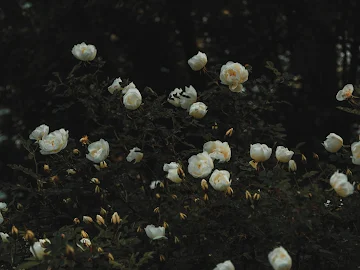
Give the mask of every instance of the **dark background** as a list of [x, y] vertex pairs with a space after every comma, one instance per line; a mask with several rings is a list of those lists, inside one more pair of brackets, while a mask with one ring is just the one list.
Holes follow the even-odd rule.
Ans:
[[[19, 146], [18, 133], [26, 138], [33, 129], [42, 123], [46, 123], [53, 130], [64, 127], [70, 131], [70, 137], [79, 138], [92, 128], [83, 125], [80, 115], [75, 113], [71, 119], [64, 119], [61, 114], [51, 114], [51, 108], [58, 100], [44, 91], [46, 83], [54, 78], [53, 71], [65, 76], [78, 61], [70, 54], [73, 45], [83, 42], [96, 45], [100, 58], [107, 62], [101, 77], [110, 81], [117, 77], [128, 78], [135, 83], [140, 90], [147, 86], [159, 93], [168, 93], [175, 88], [191, 84], [200, 92], [206, 90], [205, 82], [198, 72], [192, 72], [186, 61], [200, 50], [208, 54], [208, 67], [215, 66], [217, 70], [229, 60], [253, 66], [249, 80], [265, 75], [272, 77], [273, 73], [264, 67], [266, 61], [272, 61], [280, 72], [288, 72], [299, 77], [294, 87], [282, 87], [277, 90], [280, 98], [293, 104], [280, 106], [276, 117], [286, 126], [288, 137], [288, 147], [293, 147], [301, 141], [306, 141], [306, 151], [315, 152], [321, 148], [321, 143], [331, 131], [343, 137], [345, 145], [355, 140], [357, 135], [357, 117], [335, 109], [340, 105], [347, 105], [336, 101], [335, 94], [347, 83], [358, 84], [358, 67], [360, 38], [357, 17], [360, 7], [356, 0], [349, 1], [301, 0], [285, 4], [281, 1], [171, 1], [162, 0], [142, 1], [103, 0], [17, 1], [1, 1], [0, 8], [1, 43], [0, 52], [0, 149], [1, 155], [0, 170], [5, 170], [8, 163], [23, 163], [26, 158]], [[9, 173], [2, 173], [2, 178], [7, 179]]]

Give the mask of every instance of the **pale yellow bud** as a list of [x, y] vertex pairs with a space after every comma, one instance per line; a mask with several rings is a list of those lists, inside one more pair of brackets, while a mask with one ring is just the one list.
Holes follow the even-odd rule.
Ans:
[[81, 153], [80, 152], [78, 149], [73, 149], [73, 154], [77, 155]]
[[194, 198], [194, 201], [195, 203], [199, 201], [201, 199], [199, 198]]
[[157, 194], [155, 195], [158, 200], [160, 197], [161, 197], [159, 193], [155, 193]]
[[176, 235], [174, 238], [174, 242], [177, 243], [181, 242], [180, 241], [178, 237]]
[[160, 212], [160, 208], [158, 207], [157, 207], [152, 211], [155, 213], [159, 213]]
[[111, 223], [116, 224], [120, 224], [121, 220], [121, 219], [117, 212], [114, 212], [111, 218]]
[[43, 168], [46, 173], [49, 173], [50, 172], [50, 168], [48, 164], [44, 164]]
[[315, 153], [313, 153], [313, 158], [319, 160], [319, 156]]
[[253, 160], [252, 159], [249, 163], [253, 168], [257, 170], [258, 162], [256, 162]]
[[179, 175], [181, 175], [184, 179], [185, 175], [185, 174], [182, 168], [181, 167], [180, 165], [178, 168], [178, 172], [177, 170], [178, 174]]
[[107, 211], [103, 208], [101, 206], [100, 210], [100, 214], [101, 216], [105, 216], [107, 213]]
[[208, 190], [208, 184], [206, 180], [204, 179], [202, 179], [201, 182], [201, 186], [204, 191], [207, 190]]
[[230, 136], [228, 137], [232, 136], [233, 132], [233, 128], [230, 128], [230, 129], [226, 131], [225, 136]]
[[65, 249], [66, 255], [68, 255], [69, 257], [69, 255], [73, 256], [75, 252], [73, 247], [68, 244], [66, 246], [66, 251]]
[[93, 223], [93, 219], [89, 216], [83, 216], [83, 222], [87, 224], [92, 223]]
[[31, 230], [27, 230], [25, 233], [24, 238], [26, 241], [30, 241], [30, 242], [34, 240], [35, 235], [34, 234]]
[[254, 195], [253, 193], [253, 199], [255, 200], [259, 200], [260, 198], [260, 194], [259, 193], [255, 193]]
[[204, 201], [208, 201], [209, 199], [208, 195], [206, 192], [203, 197]]
[[96, 215], [96, 222], [100, 225], [105, 225], [105, 221], [103, 217], [100, 215]]
[[100, 168], [103, 169], [108, 167], [106, 162], [105, 161], [101, 161], [103, 162], [100, 162]]
[[81, 230], [81, 234], [82, 238], [89, 238], [89, 235], [83, 230]]
[[302, 161], [304, 164], [307, 163], [307, 157], [306, 159], [305, 155], [301, 154], [301, 157]]
[[166, 260], [165, 256], [164, 255], [160, 255], [160, 261], [162, 262]]
[[109, 261], [114, 261], [114, 258], [112, 254], [110, 253], [108, 253], [108, 257]]
[[232, 195], [234, 192], [232, 188], [230, 187], [228, 187], [226, 191], [227, 196], [228, 195]]
[[137, 232], [139, 233], [143, 231], [143, 229], [139, 226], [138, 225]]
[[187, 218], [187, 215], [183, 213], [180, 212], [179, 214], [181, 219], [183, 219], [183, 220]]
[[169, 227], [168, 223], [164, 221], [163, 224], [163, 226], [165, 229]]
[[99, 185], [100, 183], [99, 179], [97, 178], [92, 178], [90, 181], [90, 183], [95, 183], [93, 184]]
[[76, 171], [73, 169], [71, 168], [66, 170], [67, 174], [71, 175], [69, 174], [73, 175], [76, 174]]
[[175, 201], [177, 199], [177, 195], [173, 194], [171, 196]]
[[246, 200], [248, 200], [252, 198], [251, 194], [247, 189], [245, 193]]
[[81, 221], [77, 218], [74, 218], [73, 222], [75, 223], [73, 224], [79, 224], [80, 222]]
[[23, 209], [23, 205], [21, 203], [17, 203], [16, 208], [19, 210]]
[[50, 181], [53, 183], [57, 183], [59, 181], [59, 177], [56, 175], [50, 177]]
[[103, 253], [104, 251], [101, 247], [97, 247], [99, 248], [97, 249], [98, 253]]
[[95, 188], [95, 193], [100, 193], [101, 191], [100, 187], [98, 186], [100, 185], [96, 185]]
[[347, 167], [346, 174], [346, 175], [351, 176], [352, 176], [352, 171], [348, 168]]
[[289, 163], [289, 168], [288, 166], [289, 170], [289, 171], [293, 171], [293, 172], [297, 170], [297, 166], [295, 161], [294, 160], [290, 160]]
[[164, 188], [164, 184], [165, 183], [161, 182], [159, 184], [161, 188]]
[[80, 142], [81, 143], [84, 145], [89, 144], [89, 140], [87, 135], [85, 135], [79, 140]]

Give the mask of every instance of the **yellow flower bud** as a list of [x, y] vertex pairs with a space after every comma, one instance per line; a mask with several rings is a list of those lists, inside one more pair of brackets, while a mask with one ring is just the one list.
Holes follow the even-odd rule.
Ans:
[[33, 232], [31, 230], [27, 230], [25, 233], [24, 238], [26, 241], [33, 241], [35, 236]]
[[80, 152], [78, 149], [73, 149], [73, 154], [77, 155], [81, 153]]
[[352, 171], [348, 168], [347, 167], [346, 174], [346, 175], [351, 176], [352, 176]]
[[53, 183], [57, 183], [59, 181], [59, 177], [56, 175], [50, 177], [50, 181]]
[[254, 201], [255, 200], [259, 200], [260, 198], [260, 194], [258, 193], [254, 193], [253, 196]]
[[180, 241], [178, 237], [176, 235], [174, 238], [174, 242], [177, 243], [181, 242]]
[[87, 135], [85, 135], [79, 140], [80, 142], [81, 143], [84, 145], [89, 144], [89, 140]]
[[173, 194], [171, 196], [175, 201], [177, 199], [177, 195]]
[[305, 155], [301, 154], [301, 158], [303, 163], [306, 164], [307, 162], [307, 157], [306, 159]]
[[101, 216], [105, 216], [107, 213], [107, 211], [103, 208], [101, 206], [100, 210], [100, 214]]
[[178, 174], [179, 175], [181, 175], [184, 179], [185, 175], [185, 174], [182, 168], [181, 167], [180, 165], [178, 168], [178, 172], [177, 170]]
[[164, 255], [160, 255], [160, 261], [162, 262], [166, 260], [165, 256]]
[[313, 153], [313, 158], [319, 160], [319, 156], [315, 153]]
[[203, 197], [204, 201], [208, 201], [209, 199], [208, 195], [206, 192]]
[[95, 188], [95, 193], [100, 193], [101, 191], [100, 187], [98, 186], [100, 185], [96, 185]]
[[97, 247], [99, 248], [97, 249], [98, 253], [103, 253], [104, 251], [101, 247]]
[[158, 200], [160, 197], [161, 197], [159, 193], [155, 193], [157, 194], [155, 195]]
[[247, 189], [245, 193], [246, 200], [248, 200], [252, 198], [251, 194]]
[[289, 171], [291, 171], [295, 172], [297, 170], [297, 166], [295, 161], [294, 160], [290, 160], [288, 164], [289, 164], [289, 168], [288, 166]]
[[44, 164], [43, 168], [44, 170], [44, 172], [49, 173], [50, 172], [50, 168], [48, 164]]
[[101, 161], [103, 162], [100, 162], [100, 168], [103, 169], [108, 167], [107, 163], [105, 161]]
[[105, 221], [103, 217], [100, 215], [96, 215], [96, 222], [100, 225], [105, 225]]
[[143, 231], [143, 229], [139, 226], [138, 225], [137, 232], [139, 233]]
[[109, 261], [114, 261], [114, 258], [112, 254], [110, 253], [108, 253], [108, 257]]
[[160, 212], [160, 208], [158, 207], [157, 207], [152, 211], [155, 213], [159, 213]]
[[73, 169], [71, 168], [66, 170], [67, 174], [71, 175], [69, 174], [73, 175], [76, 174], [76, 171]]
[[181, 219], [183, 219], [183, 220], [187, 218], [187, 215], [183, 213], [180, 212], [179, 214]]
[[17, 227], [13, 225], [11, 229], [11, 234], [16, 235], [18, 235], [18, 231]]
[[201, 182], [201, 186], [204, 191], [207, 190], [208, 190], [208, 184], [206, 180], [204, 179], [202, 179]]
[[81, 221], [77, 218], [74, 218], [73, 222], [75, 223], [73, 224], [79, 224], [80, 222]]
[[226, 191], [227, 196], [228, 195], [232, 195], [234, 191], [233, 190], [231, 187], [228, 187]]
[[83, 216], [83, 222], [87, 223], [85, 224], [93, 223], [93, 219], [89, 216]]
[[114, 212], [111, 219], [111, 223], [116, 224], [120, 224], [121, 220], [121, 219], [117, 212]]
[[65, 251], [67, 256], [71, 255], [72, 256], [73, 256], [75, 252], [73, 247], [68, 244], [66, 246], [66, 251]]
[[90, 181], [90, 183], [93, 183], [99, 185], [100, 183], [99, 179], [97, 178], [92, 178]]
[[89, 235], [83, 230], [81, 230], [81, 234], [82, 238], [89, 238]]
[[168, 223], [164, 221], [163, 224], [163, 226], [165, 229], [169, 227]]
[[253, 160], [252, 159], [249, 163], [253, 168], [257, 170], [258, 162], [256, 162]]
[[225, 136], [230, 136], [228, 137], [232, 136], [233, 132], [233, 128], [231, 128], [227, 130], [225, 134]]

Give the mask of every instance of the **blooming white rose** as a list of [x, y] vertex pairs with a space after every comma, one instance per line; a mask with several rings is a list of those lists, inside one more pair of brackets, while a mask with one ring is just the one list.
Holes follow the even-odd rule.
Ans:
[[192, 70], [197, 71], [198, 71], [204, 68], [207, 63], [207, 56], [206, 54], [199, 51], [197, 55], [195, 55], [188, 60], [188, 63]]
[[351, 159], [352, 157], [352, 163], [356, 165], [360, 165], [360, 142], [355, 142], [351, 144], [351, 150], [352, 154]]
[[250, 154], [251, 158], [257, 162], [263, 162], [269, 159], [272, 153], [272, 149], [270, 148], [265, 144], [255, 143], [257, 144], [251, 144], [250, 147]]
[[45, 252], [47, 245], [47, 244], [51, 244], [50, 240], [48, 239], [38, 239], [40, 240], [36, 242], [30, 247], [30, 251], [34, 257], [38, 259], [39, 260], [41, 260], [45, 257], [43, 256], [49, 254], [49, 252]]
[[39, 142], [40, 149], [40, 153], [44, 155], [54, 154], [59, 152], [64, 149], [67, 145], [68, 141], [68, 131], [65, 131], [65, 129], [61, 129], [52, 132], [49, 134], [44, 136]]
[[180, 94], [184, 91], [180, 88], [175, 88], [169, 95], [167, 101], [168, 99], [168, 102], [176, 107], [180, 107]]
[[289, 171], [293, 171], [293, 172], [297, 170], [297, 166], [295, 161], [294, 160], [290, 160], [288, 164], [289, 166]]
[[196, 102], [197, 98], [197, 92], [193, 86], [191, 84], [189, 87], [185, 86], [185, 92], [184, 90], [181, 94], [180, 92], [180, 106], [184, 109], [189, 109], [192, 104]]
[[135, 84], [132, 82], [130, 83], [126, 86], [123, 88], [122, 89], [122, 94], [123, 94], [125, 95], [129, 89], [137, 89]]
[[330, 179], [330, 183], [333, 188], [339, 196], [344, 197], [346, 197], [354, 193], [354, 189], [353, 185], [349, 182], [348, 181], [347, 175], [340, 173], [337, 171], [332, 175]]
[[330, 133], [326, 138], [326, 140], [322, 144], [328, 152], [334, 153], [338, 151], [343, 145], [343, 140], [341, 137], [334, 133]]
[[230, 178], [230, 174], [228, 171], [224, 170], [218, 170], [216, 169], [211, 175], [209, 181], [209, 182], [214, 189], [218, 191], [225, 191], [230, 187], [231, 183]]
[[43, 124], [39, 126], [29, 135], [29, 139], [35, 140], [37, 141], [41, 140], [44, 136], [48, 135], [49, 131], [49, 126]]
[[217, 159], [221, 163], [229, 161], [231, 157], [231, 150], [229, 146], [228, 142], [222, 142], [218, 140], [214, 141], [210, 141], [205, 143], [203, 147], [203, 151], [205, 151], [209, 154], [212, 159]]
[[195, 117], [193, 118], [199, 119], [203, 118], [206, 115], [207, 111], [207, 106], [202, 102], [196, 102], [192, 104], [189, 109], [189, 115]]
[[9, 238], [9, 234], [1, 232], [0, 233], [0, 237], [3, 243], [8, 242], [10, 241], [6, 238]]
[[168, 173], [166, 177], [167, 178], [173, 182], [176, 183], [180, 183], [182, 182], [182, 178], [178, 174], [180, 166], [179, 164], [175, 162], [172, 162], [168, 164], [165, 163], [163, 166], [163, 170]]
[[74, 45], [74, 47], [72, 49], [72, 54], [78, 59], [82, 61], [92, 61], [96, 57], [97, 51], [94, 45], [87, 45], [87, 44], [83, 42], [80, 44]]
[[109, 143], [106, 141], [102, 139], [99, 139], [101, 140], [91, 143], [88, 147], [89, 154], [86, 154], [86, 158], [95, 163], [99, 163], [103, 161], [108, 157], [109, 153]]
[[214, 164], [212, 159], [208, 153], [204, 151], [204, 152], [191, 156], [188, 160], [188, 171], [193, 177], [198, 178], [203, 178], [208, 176], [212, 171], [214, 167]]
[[339, 90], [336, 96], [336, 99], [339, 101], [343, 101], [352, 97], [352, 94], [354, 90], [354, 88], [352, 84], [348, 84], [344, 86], [342, 90]]
[[241, 84], [247, 81], [248, 79], [248, 74], [249, 74], [245, 67], [238, 63], [235, 63], [231, 61], [230, 61], [223, 65], [220, 72], [220, 79], [222, 84], [227, 85], [228, 85], [230, 90], [236, 92], [241, 92], [242, 88]]
[[108, 91], [112, 94], [116, 91], [121, 90], [121, 86], [120, 84], [122, 81], [120, 77], [118, 78], [117, 78], [113, 81], [112, 86], [111, 84], [108, 88]]
[[270, 263], [275, 270], [290, 270], [292, 266], [292, 260], [290, 256], [286, 250], [281, 246], [277, 248], [276, 248], [268, 254], [268, 258]]
[[165, 228], [161, 226], [157, 227], [151, 224], [152, 225], [147, 225], [144, 230], [145, 230], [146, 234], [150, 239], [154, 240], [163, 239], [167, 239], [167, 237], [165, 235]]
[[229, 260], [227, 260], [222, 263], [217, 264], [217, 266], [212, 270], [235, 270], [235, 268], [231, 261]]
[[278, 161], [284, 163], [288, 163], [291, 159], [294, 154], [294, 152], [289, 150], [290, 149], [283, 147], [285, 146], [278, 146], [276, 150], [276, 157]]
[[135, 110], [140, 107], [140, 106], [142, 102], [142, 98], [141, 94], [139, 90], [135, 88], [130, 88], [132, 89], [128, 89], [126, 93], [123, 97], [123, 103], [127, 109], [131, 110]]
[[129, 162], [135, 161], [134, 163], [140, 162], [141, 161], [143, 157], [143, 153], [142, 153], [140, 148], [136, 147], [132, 148], [134, 149], [131, 149], [129, 154], [127, 155], [126, 160]]

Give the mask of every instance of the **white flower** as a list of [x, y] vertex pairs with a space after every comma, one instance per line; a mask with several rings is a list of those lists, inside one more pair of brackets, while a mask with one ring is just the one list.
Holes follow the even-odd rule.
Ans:
[[185, 86], [185, 91], [183, 91], [180, 95], [180, 106], [184, 109], [189, 109], [192, 104], [196, 102], [197, 98], [197, 92], [193, 86], [191, 84], [189, 87]]
[[199, 119], [203, 118], [206, 115], [207, 111], [207, 106], [202, 102], [196, 102], [192, 104], [189, 109], [189, 115], [195, 117], [193, 118]]
[[346, 197], [354, 193], [354, 189], [353, 185], [349, 182], [348, 181], [347, 175], [340, 173], [337, 171], [332, 175], [330, 179], [330, 183], [333, 188], [339, 196], [344, 197]]
[[206, 54], [199, 51], [197, 55], [195, 55], [188, 60], [188, 64], [193, 69], [191, 70], [198, 71], [204, 68], [207, 63], [207, 56]]
[[29, 139], [35, 140], [37, 141], [41, 140], [44, 136], [48, 135], [49, 131], [49, 126], [43, 124], [39, 126], [29, 135]]
[[230, 90], [234, 92], [241, 92], [242, 90], [242, 85], [240, 85], [248, 80], [248, 72], [245, 67], [238, 63], [235, 63], [231, 61], [230, 61], [223, 65], [220, 72], [220, 79], [222, 84], [227, 85], [228, 85]]
[[294, 154], [294, 152], [289, 150], [290, 149], [283, 147], [285, 146], [278, 146], [276, 150], [276, 157], [278, 161], [284, 163], [288, 163], [291, 159]]
[[178, 171], [180, 167], [180, 165], [179, 164], [175, 162], [172, 162], [168, 164], [165, 163], [163, 166], [163, 170], [168, 173], [166, 177], [167, 178], [173, 182], [176, 183], [180, 183], [182, 182], [182, 178], [179, 176]]
[[149, 189], [155, 189], [157, 185], [160, 185], [161, 183], [161, 181], [157, 180], [156, 181], [152, 181], [149, 187], [151, 188]]
[[0, 202], [0, 224], [2, 224], [4, 220], [3, 216], [1, 212], [1, 210], [5, 210], [7, 208], [7, 204], [2, 202]]
[[82, 238], [81, 240], [80, 238], [80, 243], [87, 247], [90, 247], [92, 244], [90, 239], [86, 238]]
[[80, 44], [74, 45], [74, 47], [72, 49], [72, 54], [78, 59], [82, 61], [93, 61], [96, 56], [97, 51], [94, 45], [87, 45], [87, 44], [83, 42]]
[[294, 160], [290, 160], [288, 164], [289, 166], [289, 171], [296, 171], [297, 170], [297, 166], [295, 161]]
[[208, 176], [212, 171], [214, 167], [213, 161], [209, 154], [208, 153], [204, 151], [204, 152], [191, 156], [188, 160], [188, 171], [193, 177], [198, 178], [203, 178]]
[[8, 242], [10, 241], [6, 238], [9, 238], [9, 234], [1, 232], [0, 233], [0, 237], [3, 243]]
[[108, 142], [102, 139], [99, 139], [101, 140], [91, 143], [88, 147], [89, 154], [86, 154], [86, 158], [95, 163], [99, 163], [103, 161], [108, 157], [109, 153], [109, 146]]
[[64, 130], [65, 129], [61, 129], [52, 132], [49, 134], [44, 136], [39, 142], [40, 149], [40, 153], [44, 155], [54, 154], [59, 152], [64, 149], [67, 145], [68, 141], [68, 131]]
[[217, 264], [217, 266], [212, 270], [235, 270], [235, 268], [231, 261], [229, 260], [227, 260], [222, 263]]
[[141, 161], [143, 157], [143, 153], [142, 153], [140, 148], [136, 147], [132, 148], [134, 149], [131, 149], [129, 154], [127, 155], [126, 160], [129, 162], [135, 161], [134, 163], [140, 162]]
[[360, 142], [355, 142], [351, 144], [351, 150], [352, 154], [351, 159], [352, 157], [352, 163], [356, 165], [360, 165]]
[[175, 88], [169, 95], [167, 101], [168, 99], [168, 102], [176, 107], [180, 107], [180, 94], [184, 91], [180, 88]]
[[30, 252], [32, 253], [33, 257], [37, 258], [38, 260], [42, 260], [44, 256], [45, 255], [49, 254], [49, 252], [45, 252], [47, 244], [45, 243], [51, 244], [50, 240], [48, 239], [39, 239], [39, 241], [34, 243], [33, 246], [30, 247]]
[[161, 226], [157, 227], [151, 224], [152, 225], [147, 225], [144, 230], [145, 230], [146, 234], [150, 239], [154, 240], [163, 239], [167, 239], [167, 237], [165, 235], [165, 228]]
[[142, 102], [142, 98], [141, 94], [139, 90], [135, 88], [129, 88], [126, 93], [123, 97], [123, 103], [127, 109], [131, 110], [135, 110], [140, 107], [140, 106]]
[[118, 78], [117, 78], [113, 81], [112, 86], [111, 84], [108, 88], [108, 91], [112, 94], [116, 91], [121, 90], [121, 86], [120, 84], [122, 81], [120, 77]]
[[130, 83], [126, 86], [123, 88], [122, 89], [122, 94], [123, 94], [125, 95], [129, 89], [137, 89], [135, 84], [132, 82]]
[[76, 174], [76, 170], [75, 170], [71, 168], [69, 169], [67, 169], [66, 172], [70, 175], [71, 174], [72, 175]]
[[354, 88], [352, 84], [348, 84], [344, 86], [342, 90], [339, 90], [336, 96], [336, 99], [339, 101], [343, 101], [352, 97], [352, 94], [354, 90]]
[[281, 246], [277, 248], [276, 248], [268, 254], [268, 258], [270, 263], [275, 270], [290, 270], [292, 266], [292, 260], [290, 256], [286, 250]]
[[217, 159], [221, 163], [229, 161], [231, 157], [231, 150], [229, 146], [228, 142], [222, 142], [218, 140], [214, 141], [210, 141], [205, 143], [203, 147], [203, 151], [205, 151], [209, 154], [212, 159]]
[[330, 133], [326, 138], [326, 140], [322, 144], [328, 152], [334, 153], [338, 151], [343, 145], [343, 140], [341, 137], [334, 133]]
[[209, 181], [209, 182], [214, 189], [218, 191], [225, 191], [230, 187], [231, 183], [230, 178], [230, 174], [228, 171], [224, 170], [218, 170], [216, 169], [211, 175]]
[[269, 159], [271, 155], [272, 151], [271, 147], [270, 149], [266, 144], [255, 143], [257, 144], [251, 144], [250, 147], [250, 154], [251, 158], [257, 162], [263, 162]]

